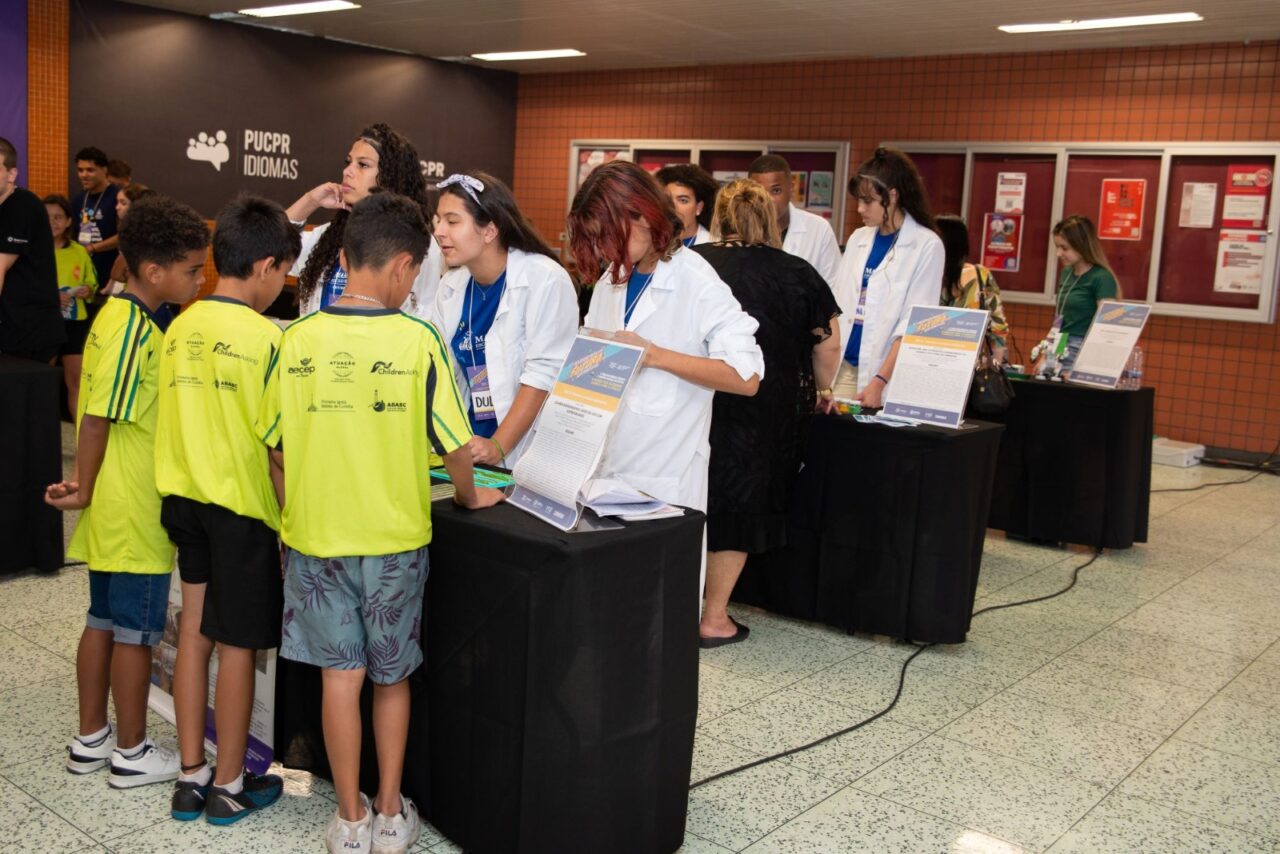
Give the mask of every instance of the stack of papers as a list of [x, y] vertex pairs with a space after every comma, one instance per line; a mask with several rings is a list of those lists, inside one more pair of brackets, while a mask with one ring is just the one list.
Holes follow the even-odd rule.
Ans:
[[581, 503], [601, 517], [614, 517], [627, 521], [641, 521], [675, 517], [684, 514], [682, 509], [665, 503], [634, 489], [622, 481], [602, 478], [589, 481], [583, 488], [579, 497]]

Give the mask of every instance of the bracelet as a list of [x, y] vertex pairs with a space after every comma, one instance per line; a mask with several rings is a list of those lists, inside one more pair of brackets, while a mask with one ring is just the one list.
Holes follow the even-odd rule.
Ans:
[[881, 381], [886, 387], [889, 381], [878, 373], [874, 375], [873, 379], [877, 379]]
[[504, 449], [495, 437], [490, 437], [490, 440], [497, 449], [499, 453], [499, 462], [505, 461], [506, 454]]
[[830, 388], [822, 388], [817, 390], [818, 396], [825, 397], [829, 397], [833, 395], [833, 390]]

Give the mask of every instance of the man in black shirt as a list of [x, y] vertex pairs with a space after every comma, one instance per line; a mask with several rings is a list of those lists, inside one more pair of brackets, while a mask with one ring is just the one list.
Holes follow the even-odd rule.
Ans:
[[17, 152], [8, 139], [0, 138], [0, 353], [52, 363], [65, 339], [65, 332], [61, 315], [53, 240], [47, 212], [38, 196], [17, 185]]

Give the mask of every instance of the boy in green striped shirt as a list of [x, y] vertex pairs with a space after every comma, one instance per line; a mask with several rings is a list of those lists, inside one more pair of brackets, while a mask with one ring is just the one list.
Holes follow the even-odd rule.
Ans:
[[[160, 196], [136, 202], [118, 236], [128, 271], [127, 288], [121, 296], [111, 298], [99, 313], [85, 343], [77, 417], [77, 453], [72, 479], [48, 486], [46, 502], [62, 510], [82, 510], [67, 553], [89, 567], [90, 604], [77, 655], [79, 734], [69, 742], [66, 768], [81, 775], [110, 765], [109, 786], [123, 788], [173, 780], [180, 770], [177, 755], [146, 738], [146, 707], [150, 683], [152, 646], [163, 638], [174, 549], [160, 521], [160, 496], [155, 483], [155, 434], [158, 410], [159, 363], [163, 334], [154, 314], [163, 302], [185, 303], [195, 297], [202, 282], [209, 237], [204, 221], [191, 208]], [[113, 733], [107, 714], [108, 693], [114, 701], [117, 727]]]
[[[476, 488], [467, 444], [472, 435], [444, 343], [436, 327], [396, 310], [407, 296], [429, 245], [427, 226], [418, 202], [381, 191], [357, 203], [347, 220], [340, 263], [348, 272], [347, 288], [336, 302], [288, 327], [258, 418], [259, 433], [286, 473], [281, 535], [286, 547], [282, 657], [322, 667], [322, 720], [339, 808], [325, 832], [328, 851], [404, 852], [415, 843], [421, 827], [415, 807], [399, 794], [411, 706], [407, 678], [421, 663], [421, 618], [431, 536], [429, 451], [441, 454], [455, 486], [457, 503], [477, 510], [503, 498], [498, 490]], [[360, 693], [366, 674], [374, 684], [374, 729], [380, 773], [379, 791], [372, 804], [359, 790], [361, 734]]]

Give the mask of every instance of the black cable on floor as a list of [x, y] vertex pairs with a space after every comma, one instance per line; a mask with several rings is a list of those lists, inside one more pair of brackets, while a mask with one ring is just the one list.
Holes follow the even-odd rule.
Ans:
[[[900, 699], [905, 686], [906, 673], [909, 666], [919, 655], [936, 644], [921, 644], [903, 663], [900, 671], [897, 689], [893, 698], [886, 707], [872, 715], [850, 726], [829, 734], [809, 743], [793, 748], [717, 773], [691, 784], [690, 790], [727, 777], [810, 749], [864, 727], [886, 715], [895, 708]], [[1094, 563], [1103, 551], [1098, 548], [1086, 563], [1075, 567], [1070, 583], [1059, 591], [1040, 597], [987, 607], [973, 613], [973, 617], [993, 611], [1043, 602], [1065, 594], [1075, 586], [1081, 571]]]

